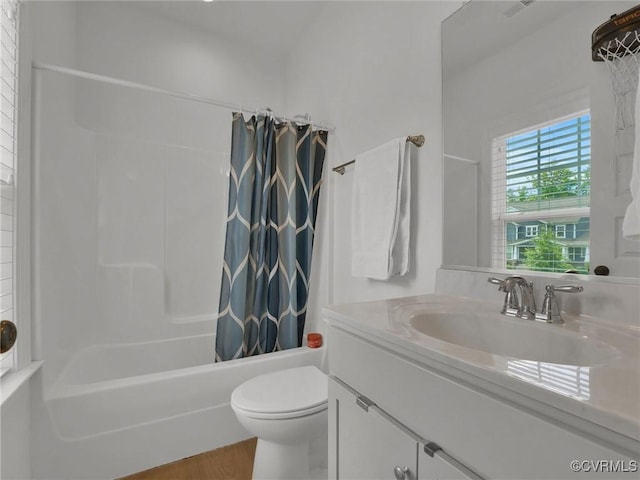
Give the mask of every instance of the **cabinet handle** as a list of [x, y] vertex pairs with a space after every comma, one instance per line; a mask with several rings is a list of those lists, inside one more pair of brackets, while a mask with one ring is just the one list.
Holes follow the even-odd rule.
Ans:
[[435, 453], [443, 449], [440, 446], [434, 442], [426, 442], [424, 446], [424, 452], [428, 454], [431, 457], [433, 457]]
[[410, 480], [410, 469], [406, 466], [403, 467], [397, 466], [394, 469], [394, 475], [396, 479], [397, 480]]
[[361, 395], [356, 398], [356, 404], [360, 407], [367, 412], [368, 412], [369, 408], [376, 405], [375, 404], [375, 403], [365, 396]]

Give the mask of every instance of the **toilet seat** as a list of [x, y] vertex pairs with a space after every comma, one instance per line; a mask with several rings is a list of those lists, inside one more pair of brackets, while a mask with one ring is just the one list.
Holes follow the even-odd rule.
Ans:
[[234, 390], [231, 396], [231, 405], [234, 411], [240, 412], [248, 417], [259, 419], [281, 419], [301, 417], [313, 414], [327, 409], [328, 401], [328, 388], [326, 375], [314, 366], [308, 366], [282, 370], [257, 376], [243, 383]]

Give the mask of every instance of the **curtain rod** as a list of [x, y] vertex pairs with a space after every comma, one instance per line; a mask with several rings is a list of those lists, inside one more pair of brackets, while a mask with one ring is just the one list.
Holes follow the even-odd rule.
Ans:
[[[418, 147], [422, 147], [425, 142], [425, 137], [422, 135], [411, 135], [406, 137], [406, 142], [410, 142]], [[355, 159], [337, 166], [332, 169], [335, 172], [341, 174], [339, 175], [344, 175], [346, 166], [353, 164], [357, 161]]]
[[[179, 98], [204, 103], [246, 113], [272, 115], [271, 109], [265, 108], [252, 108], [245, 106], [188, 93], [183, 93], [164, 89], [144, 84], [93, 73], [60, 66], [37, 62], [33, 62], [31, 67], [38, 70], [51, 71], [77, 77], [136, 89], [160, 94], [176, 98]], [[335, 130], [334, 126], [310, 120], [307, 114], [304, 119], [297, 116], [291, 117], [273, 115], [276, 120], [284, 122], [293, 122], [303, 124], [308, 124], [314, 127], [331, 132]]]

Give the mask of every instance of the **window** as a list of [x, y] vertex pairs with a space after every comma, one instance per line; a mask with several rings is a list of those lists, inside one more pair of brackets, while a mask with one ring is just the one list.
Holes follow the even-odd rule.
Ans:
[[[0, 224], [0, 312], [2, 320], [9, 320], [17, 323], [15, 316], [15, 232], [16, 192], [15, 186], [16, 164], [16, 142], [17, 38], [17, 1], [1, 0], [0, 7], [0, 59], [1, 65], [0, 78]], [[15, 363], [16, 348], [14, 348], [0, 357], [0, 375], [12, 369]]]
[[[577, 270], [585, 273], [588, 268], [590, 187], [590, 115], [587, 110], [562, 118], [493, 139], [492, 204], [492, 263], [495, 268], [513, 268], [543, 271], [554, 271]], [[579, 266], [569, 256], [569, 245], [577, 251], [583, 251]], [[566, 240], [568, 236], [567, 225], [575, 225], [571, 239]], [[513, 254], [516, 250], [518, 254], [516, 262]]]
[[587, 259], [587, 249], [584, 247], [568, 247], [568, 255], [569, 259], [573, 262], [585, 262]]

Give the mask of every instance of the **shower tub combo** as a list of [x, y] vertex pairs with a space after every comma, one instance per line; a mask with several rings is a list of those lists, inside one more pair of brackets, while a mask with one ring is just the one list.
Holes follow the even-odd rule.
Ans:
[[312, 365], [321, 367], [325, 349], [300, 348], [221, 363], [214, 363], [215, 332], [225, 236], [231, 113], [199, 98], [100, 75], [48, 65], [35, 65], [33, 100], [34, 174], [38, 187], [33, 197], [38, 220], [33, 232], [38, 268], [35, 278], [36, 336], [40, 338], [37, 355], [45, 364], [32, 392], [33, 477], [39, 479], [112, 479], [240, 441], [251, 436], [239, 424], [230, 406], [231, 393], [238, 385], [252, 377], [275, 370]]
[[53, 433], [59, 440], [55, 455], [61, 472], [50, 471], [46, 473], [56, 478], [114, 478], [129, 474], [246, 439], [250, 436], [237, 421], [229, 403], [232, 390], [244, 381], [257, 375], [281, 369], [311, 365], [321, 367], [326, 349], [305, 347], [221, 363], [213, 363], [214, 334], [132, 344], [94, 346], [79, 352], [73, 357], [48, 394], [45, 403]]

